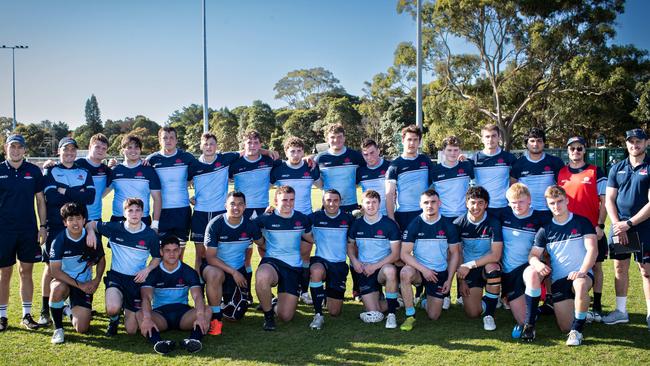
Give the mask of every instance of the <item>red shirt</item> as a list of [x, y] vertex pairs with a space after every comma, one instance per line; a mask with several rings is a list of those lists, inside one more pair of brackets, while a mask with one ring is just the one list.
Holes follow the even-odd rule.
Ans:
[[569, 199], [568, 206], [569, 211], [585, 217], [590, 220], [594, 227], [598, 224], [599, 211], [600, 207], [600, 196], [605, 194], [607, 179], [603, 171], [595, 165], [586, 164], [582, 167], [577, 169], [570, 168], [567, 164], [558, 172], [558, 185], [562, 186], [565, 190]]

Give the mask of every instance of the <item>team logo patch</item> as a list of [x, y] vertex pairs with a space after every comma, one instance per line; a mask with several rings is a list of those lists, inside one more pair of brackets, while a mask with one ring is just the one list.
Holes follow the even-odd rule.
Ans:
[[178, 281], [178, 285], [184, 285], [184, 281], [183, 278], [179, 278]]
[[547, 172], [551, 170], [550, 166], [545, 166], [544, 169], [544, 171], [548, 171]]
[[383, 230], [379, 229], [378, 231], [377, 229], [377, 235], [383, 235]]
[[380, 173], [381, 175], [385, 175], [386, 174], [386, 170], [381, 170]]
[[265, 167], [266, 165], [266, 163], [262, 161], [260, 161], [258, 165], [260, 167]]
[[443, 230], [439, 230], [437, 234], [440, 236], [444, 236], [445, 235], [445, 231]]
[[221, 167], [222, 164], [220, 162], [216, 162], [215, 165], [215, 167]]
[[347, 221], [346, 220], [342, 220], [341, 223], [341, 225], [347, 225]]
[[137, 177], [139, 177], [143, 176], [143, 173], [140, 171], [139, 170], [136, 174]]
[[350, 158], [346, 157], [344, 160], [344, 163], [350, 163], [351, 162]]
[[311, 174], [307, 171], [306, 170], [303, 174], [304, 177], [309, 177], [310, 175]]
[[574, 227], [571, 231], [571, 235], [576, 235], [578, 234], [578, 230], [575, 228]]
[[179, 158], [178, 157], [175, 161], [175, 163], [182, 163], [182, 160]]
[[421, 161], [423, 162], [420, 162], [420, 166], [423, 167], [427, 165], [425, 161]]
[[83, 181], [84, 180], [84, 176], [81, 174], [79, 175], [78, 175], [77, 179]]
[[502, 164], [504, 163], [504, 159], [503, 158], [499, 158], [497, 161], [498, 164]]
[[246, 232], [242, 232], [240, 235], [241, 238], [245, 238], [247, 237], [247, 233]]
[[529, 223], [525, 226], [528, 228], [534, 228], [534, 224], [533, 223]]
[[639, 172], [639, 175], [647, 175], [648, 173], [647, 174], [647, 170], [645, 167], [643, 170], [642, 168]]
[[295, 227], [298, 227], [302, 226], [302, 223], [299, 221], [297, 221], [294, 223]]
[[457, 172], [459, 173], [457, 174], [464, 174], [465, 172], [463, 168], [459, 168]]
[[98, 170], [98, 173], [104, 173], [104, 170], [101, 166]]
[[146, 246], [146, 242], [144, 240], [140, 240], [137, 245], [139, 247], [144, 247]]

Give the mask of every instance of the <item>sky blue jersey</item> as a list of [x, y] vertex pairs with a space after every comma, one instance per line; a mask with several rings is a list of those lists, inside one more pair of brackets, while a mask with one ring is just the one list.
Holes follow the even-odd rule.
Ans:
[[483, 187], [489, 192], [490, 196], [489, 208], [501, 208], [509, 206], [506, 196], [506, 192], [510, 185], [511, 168], [517, 158], [511, 153], [498, 148], [497, 152], [492, 155], [480, 151], [475, 154], [473, 159], [475, 179], [475, 184]]
[[[73, 279], [80, 283], [88, 282], [92, 280], [92, 266], [94, 263], [81, 260], [86, 247], [86, 241], [87, 233], [85, 229], [82, 229], [82, 234], [80, 238], [76, 240], [71, 238], [67, 229], [59, 233], [52, 243], [49, 255], [50, 257], [50, 263], [61, 262], [61, 270]], [[98, 259], [104, 257], [104, 252], [100, 242], [98, 240], [98, 245], [96, 251]]]
[[246, 250], [251, 247], [253, 240], [258, 240], [262, 237], [260, 230], [255, 223], [243, 216], [240, 223], [236, 225], [231, 225], [227, 220], [226, 214], [222, 214], [212, 219], [208, 224], [206, 228], [204, 244], [209, 247], [217, 248], [217, 257], [230, 267], [237, 270], [244, 266], [245, 260]]
[[189, 167], [197, 163], [197, 159], [190, 153], [177, 149], [175, 153], [171, 155], [165, 155], [161, 152], [156, 152], [147, 157], [148, 162], [155, 170], [159, 178], [161, 184], [162, 208], [165, 209], [189, 207], [189, 196], [187, 184], [189, 177], [188, 173]]
[[460, 240], [457, 229], [452, 220], [446, 217], [439, 215], [438, 219], [433, 222], [426, 222], [421, 215], [411, 222], [403, 234], [402, 243], [414, 243], [413, 254], [416, 260], [427, 268], [434, 271], [438, 272], [447, 270], [448, 264], [448, 251], [450, 246], [459, 246]]
[[501, 225], [498, 220], [486, 212], [481, 220], [475, 223], [470, 220], [467, 214], [457, 218], [454, 222], [458, 229], [462, 245], [463, 261], [467, 262], [479, 259], [487, 254], [491, 251], [491, 246], [493, 242], [503, 242], [502, 231]]
[[560, 170], [564, 165], [561, 159], [549, 154], [543, 153], [541, 159], [536, 161], [531, 160], [527, 153], [517, 160], [513, 166], [512, 171], [512, 176], [529, 188], [532, 201], [531, 207], [535, 210], [542, 211], [549, 211], [544, 194], [545, 190], [550, 186], [556, 183], [558, 174]]
[[100, 220], [102, 213], [102, 201], [103, 195], [106, 189], [111, 183], [111, 170], [107, 165], [102, 163], [96, 164], [91, 161], [88, 157], [77, 159], [75, 163], [79, 166], [89, 171], [92, 177], [95, 190], [95, 195], [93, 203], [87, 206], [88, 216], [88, 220]]
[[275, 163], [273, 159], [267, 156], [260, 155], [256, 160], [252, 161], [245, 156], [232, 163], [229, 171], [230, 177], [234, 179], [234, 186], [235, 190], [243, 192], [246, 197], [247, 208], [267, 208], [269, 203], [270, 173]]
[[[47, 170], [45, 177], [45, 187], [44, 192], [46, 200], [47, 216], [47, 224], [51, 231], [64, 227], [60, 213], [60, 209], [65, 203], [74, 202], [85, 205], [92, 204], [95, 198], [95, 188], [91, 174], [85, 169], [75, 163], [71, 168], [67, 168], [62, 164], [59, 163]], [[66, 188], [65, 194], [61, 194], [57, 188]]]
[[131, 232], [126, 229], [126, 222], [97, 222], [97, 232], [103, 236], [108, 238], [109, 245], [112, 251], [111, 270], [125, 275], [132, 276], [146, 267], [148, 258], [160, 258], [160, 248], [159, 239], [155, 231], [142, 223], [140, 229], [135, 232]]
[[303, 214], [308, 215], [312, 213], [311, 191], [313, 183], [320, 178], [320, 171], [317, 165], [312, 169], [302, 160], [297, 166], [290, 165], [288, 161], [283, 161], [274, 166], [271, 172], [270, 183], [279, 186], [291, 186], [295, 191], [295, 209]]
[[153, 301], [152, 308], [156, 309], [169, 304], [188, 304], [188, 296], [190, 288], [200, 288], [201, 284], [197, 272], [189, 266], [180, 260], [177, 267], [173, 271], [168, 271], [164, 266], [162, 262], [150, 272], [145, 282], [142, 286], [144, 288], [148, 287], [153, 289]]
[[356, 187], [356, 173], [358, 168], [364, 166], [365, 162], [360, 152], [345, 147], [341, 153], [335, 154], [329, 151], [324, 151], [318, 154], [315, 159], [319, 166], [323, 185], [323, 190], [336, 189], [341, 195], [341, 206], [348, 206], [357, 204]]
[[240, 158], [240, 154], [236, 152], [217, 153], [213, 162], [207, 163], [202, 155], [196, 164], [189, 168], [189, 176], [193, 181], [195, 192], [195, 201], [194, 210], [202, 212], [215, 212], [225, 210], [226, 197], [228, 192], [229, 166]]
[[286, 218], [279, 216], [277, 209], [274, 212], [257, 217], [254, 221], [261, 230], [265, 241], [266, 252], [265, 257], [273, 258], [281, 261], [292, 267], [302, 267], [302, 261], [300, 253], [301, 242], [302, 235], [311, 232], [312, 226], [309, 217], [295, 210], [290, 217]]
[[462, 162], [458, 162], [452, 166], [447, 166], [444, 162], [433, 167], [431, 173], [433, 182], [432, 186], [438, 193], [441, 200], [441, 204], [440, 213], [444, 216], [454, 218], [464, 215], [467, 211], [465, 200], [465, 195], [470, 185], [470, 181], [474, 178], [474, 173], [472, 161], [467, 160]]
[[345, 212], [340, 211], [331, 218], [323, 209], [315, 212], [309, 217], [312, 224], [312, 230], [316, 248], [315, 256], [320, 257], [330, 262], [345, 262], [347, 254], [347, 244], [348, 230], [353, 221], [353, 217]]
[[531, 208], [526, 216], [519, 217], [510, 209], [506, 209], [499, 211], [499, 220], [502, 226], [503, 242], [503, 253], [501, 261], [503, 265], [503, 272], [508, 273], [521, 266], [528, 263], [528, 257], [531, 249], [534, 243], [536, 233], [541, 227], [550, 221], [548, 215], [535, 211]]
[[132, 167], [128, 167], [125, 162], [114, 166], [112, 174], [112, 186], [114, 191], [114, 195], [112, 207], [112, 215], [119, 217], [124, 216], [123, 209], [123, 203], [128, 198], [139, 198], [144, 202], [143, 217], [150, 216], [150, 199], [151, 191], [161, 191], [161, 183], [153, 167], [149, 166], [143, 166], [140, 161]]
[[389, 243], [400, 240], [400, 231], [396, 223], [386, 216], [382, 215], [376, 222], [372, 223], [368, 222], [365, 217], [355, 220], [349, 230], [348, 238], [354, 240], [358, 249], [358, 259], [363, 263], [371, 264], [379, 262], [391, 254], [391, 247]]
[[419, 203], [421, 194], [429, 187], [432, 182], [431, 177], [431, 170], [434, 165], [428, 157], [424, 154], [420, 154], [416, 157], [412, 158], [407, 158], [400, 156], [391, 162], [388, 171], [387, 180], [396, 183], [397, 203], [396, 211], [401, 212], [411, 212], [420, 210]]
[[373, 190], [378, 192], [381, 198], [380, 207], [380, 212], [383, 216], [387, 214], [386, 205], [386, 179], [391, 161], [381, 158], [380, 162], [375, 167], [364, 166], [357, 168], [357, 182], [361, 187], [363, 192], [369, 190]]

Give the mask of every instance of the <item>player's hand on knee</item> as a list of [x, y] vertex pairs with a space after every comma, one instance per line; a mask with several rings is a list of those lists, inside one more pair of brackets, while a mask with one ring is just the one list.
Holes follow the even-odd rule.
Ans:
[[146, 279], [148, 277], [149, 271], [147, 268], [144, 269], [136, 273], [134, 277], [134, 282], [139, 283], [143, 283]]
[[153, 328], [157, 331], [159, 331], [154, 322], [149, 318], [144, 318], [141, 325], [140, 326], [141, 334], [145, 337], [151, 337]]
[[435, 271], [427, 269], [423, 272], [422, 273], [423, 277], [428, 281], [437, 283], [438, 279], [437, 278], [437, 274]]
[[441, 291], [441, 292], [446, 294], [447, 293], [450, 291], [451, 285], [451, 276], [443, 285]]
[[198, 314], [197, 312], [197, 316], [196, 319], [193, 324], [194, 329], [198, 326], [201, 330], [203, 334], [207, 334], [207, 333], [209, 329], [209, 324], [207, 320], [203, 314]]
[[235, 271], [233, 275], [233, 278], [238, 287], [245, 287], [247, 286], [247, 282], [246, 278], [238, 271]]
[[353, 267], [353, 268], [357, 273], [362, 274], [364, 271], [364, 265], [359, 262], [355, 262], [357, 263], [352, 263]]
[[457, 277], [462, 280], [463, 279], [469, 274], [470, 269], [467, 267], [461, 265], [458, 269], [457, 272]]

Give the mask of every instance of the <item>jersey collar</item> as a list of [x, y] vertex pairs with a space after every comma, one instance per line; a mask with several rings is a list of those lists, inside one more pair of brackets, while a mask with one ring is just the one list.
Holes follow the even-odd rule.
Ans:
[[323, 207], [323, 212], [325, 215], [326, 216], [331, 219], [335, 219], [336, 218], [341, 214], [341, 210], [339, 209], [337, 213], [333, 216], [331, 216], [326, 212], [324, 208]]
[[566, 221], [562, 223], [557, 222], [555, 218], [552, 219], [553, 223], [560, 226], [564, 226], [565, 225], [572, 220], [573, 216], [573, 213], [569, 212], [569, 215]]
[[372, 225], [376, 224], [377, 223], [382, 220], [383, 215], [380, 213], [377, 220], [373, 222], [368, 221], [365, 215], [364, 214], [363, 219], [367, 224]]
[[384, 164], [384, 159], [382, 156], [379, 161], [376, 165], [371, 167], [372, 166], [367, 166], [368, 169], [374, 170], [378, 168]]
[[178, 149], [179, 148], [175, 149], [174, 153], [170, 154], [171, 155], [166, 155], [163, 150], [160, 151], [160, 155], [162, 155], [164, 157], [172, 157], [176, 155], [179, 151]]
[[262, 159], [262, 155], [260, 154], [258, 158], [254, 160], [247, 159], [249, 158], [248, 157], [244, 155], [243, 157], [245, 161], [252, 163], [254, 163], [260, 161]]
[[347, 151], [347, 146], [344, 146], [341, 152], [339, 153], [335, 153], [333, 152], [328, 148], [327, 152], [331, 155], [336, 156], [340, 156], [346, 153]]
[[229, 223], [228, 219], [227, 214], [224, 214], [223, 218], [226, 225], [231, 228], [234, 229], [238, 228], [243, 223], [244, 219], [244, 217], [242, 216], [240, 221], [237, 225], [233, 225]]
[[140, 228], [135, 231], [131, 231], [128, 227], [128, 223], [126, 219], [126, 217], [123, 225], [126, 231], [132, 234], [134, 234], [142, 232], [146, 227], [146, 226], [142, 221], [140, 227]]
[[432, 222], [427, 221], [424, 217], [424, 213], [423, 212], [420, 216], [422, 220], [425, 224], [432, 225], [433, 225], [440, 221], [440, 220], [442, 216], [439, 212], [438, 215], [437, 219]]
[[302, 159], [298, 165], [293, 165], [288, 161], [290, 160], [286, 160], [285, 163], [285, 164], [288, 168], [295, 169], [299, 169], [303, 167], [305, 163]]
[[142, 159], [139, 160], [135, 165], [131, 166], [129, 166], [127, 160], [125, 159], [123, 163], [121, 164], [127, 168], [131, 169], [139, 167], [142, 163]]
[[543, 151], [541, 157], [537, 160], [532, 160], [529, 156], [528, 152], [526, 151], [524, 154], [524, 155], [529, 162], [534, 163], [538, 163], [542, 161], [546, 157], [546, 153], [544, 152]]
[[477, 222], [472, 221], [472, 220], [470, 217], [469, 211], [466, 215], [467, 218], [469, 222], [470, 223], [474, 225], [478, 225], [482, 223], [482, 222], [486, 220], [487, 216], [487, 211], [486, 211], [481, 219]]
[[171, 271], [168, 271], [164, 266], [164, 265], [163, 261], [160, 262], [159, 267], [162, 268], [160, 269], [166, 273], [171, 274], [175, 272], [181, 268], [182, 263], [179, 259], [177, 267]]
[[486, 153], [485, 151], [481, 150], [481, 153], [485, 155], [485, 156], [492, 157], [497, 155], [501, 153], [502, 151], [501, 147], [497, 147], [496, 152], [493, 154]]
[[289, 219], [293, 217], [295, 213], [295, 210], [293, 210], [291, 211], [291, 215], [287, 217], [282, 216], [277, 208], [275, 209], [274, 210], [274, 214], [281, 218], [285, 219]]
[[79, 242], [83, 239], [84, 239], [86, 235], [86, 231], [85, 228], [82, 228], [82, 234], [79, 239], [76, 239], [76, 240], [71, 237], [67, 228], [65, 230], [66, 236], [68, 239], [74, 242]]

